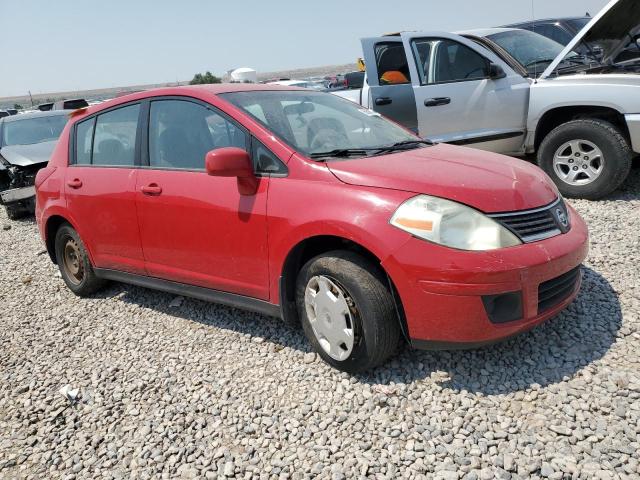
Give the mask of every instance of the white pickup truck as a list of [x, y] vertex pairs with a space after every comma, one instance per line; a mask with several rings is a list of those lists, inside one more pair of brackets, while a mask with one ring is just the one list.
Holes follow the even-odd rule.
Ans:
[[[462, 145], [513, 155], [537, 154], [538, 165], [550, 175], [564, 196], [592, 199], [601, 198], [619, 187], [628, 175], [633, 157], [640, 151], [640, 2], [636, 0], [612, 0], [566, 47], [532, 32], [515, 29], [488, 29], [457, 33], [429, 32], [410, 32], [362, 40], [367, 77], [363, 89], [341, 91], [336, 93], [384, 115], [431, 140]], [[588, 54], [575, 53], [578, 46], [587, 48]]]

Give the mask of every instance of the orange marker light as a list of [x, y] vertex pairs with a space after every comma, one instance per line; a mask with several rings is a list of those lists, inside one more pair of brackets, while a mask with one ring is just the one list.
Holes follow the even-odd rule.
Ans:
[[433, 231], [433, 221], [427, 220], [419, 220], [404, 218], [399, 218], [395, 220], [397, 224], [407, 228], [428, 231]]

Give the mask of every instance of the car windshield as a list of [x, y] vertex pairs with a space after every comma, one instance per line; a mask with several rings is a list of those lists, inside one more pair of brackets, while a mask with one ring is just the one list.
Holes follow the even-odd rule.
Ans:
[[65, 113], [61, 115], [49, 116], [17, 120], [5, 123], [2, 129], [2, 146], [23, 145], [35, 144], [58, 139], [67, 122], [68, 117]]
[[221, 94], [220, 96], [248, 113], [288, 144], [306, 156], [320, 157], [323, 153], [339, 151], [362, 151], [362, 154], [403, 142], [419, 142], [419, 138], [376, 113], [349, 101], [327, 93], [308, 91], [251, 91]]
[[572, 19], [566, 20], [566, 23], [570, 26], [577, 32], [581, 31], [581, 30], [593, 19], [589, 17], [586, 17], [582, 18]]
[[[564, 50], [564, 46], [548, 38], [533, 32], [525, 30], [510, 30], [494, 34], [488, 36], [488, 38], [510, 54], [513, 58], [526, 68], [529, 74], [536, 76], [542, 74], [549, 64]], [[572, 53], [565, 58], [569, 60], [579, 55]]]

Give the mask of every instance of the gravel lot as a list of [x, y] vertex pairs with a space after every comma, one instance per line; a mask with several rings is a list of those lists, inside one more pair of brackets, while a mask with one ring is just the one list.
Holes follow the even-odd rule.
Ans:
[[[218, 477], [305, 478], [409, 477], [416, 478], [640, 478], [640, 169], [635, 168], [623, 191], [602, 202], [573, 201], [590, 225], [593, 249], [584, 270], [584, 285], [578, 300], [562, 315], [527, 334], [500, 345], [470, 352], [404, 352], [392, 362], [368, 375], [354, 377], [334, 371], [311, 354], [302, 333], [275, 320], [220, 306], [114, 283], [100, 295], [90, 299], [74, 298], [44, 253], [33, 220], [11, 222], [0, 212], [0, 343], [0, 478], [214, 478]], [[58, 392], [66, 384], [80, 391], [74, 403]]]

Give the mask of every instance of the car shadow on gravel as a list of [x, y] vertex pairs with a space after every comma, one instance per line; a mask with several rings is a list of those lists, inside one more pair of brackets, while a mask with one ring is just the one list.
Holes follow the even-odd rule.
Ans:
[[425, 380], [438, 382], [443, 388], [491, 395], [502, 394], [524, 390], [534, 385], [546, 386], [568, 380], [586, 366], [604, 356], [614, 343], [623, 319], [618, 295], [607, 280], [597, 272], [583, 266], [583, 281], [580, 295], [564, 312], [534, 329], [502, 343], [474, 350], [430, 352], [406, 350], [389, 364], [359, 378], [363, 381], [376, 384], [403, 383]]

